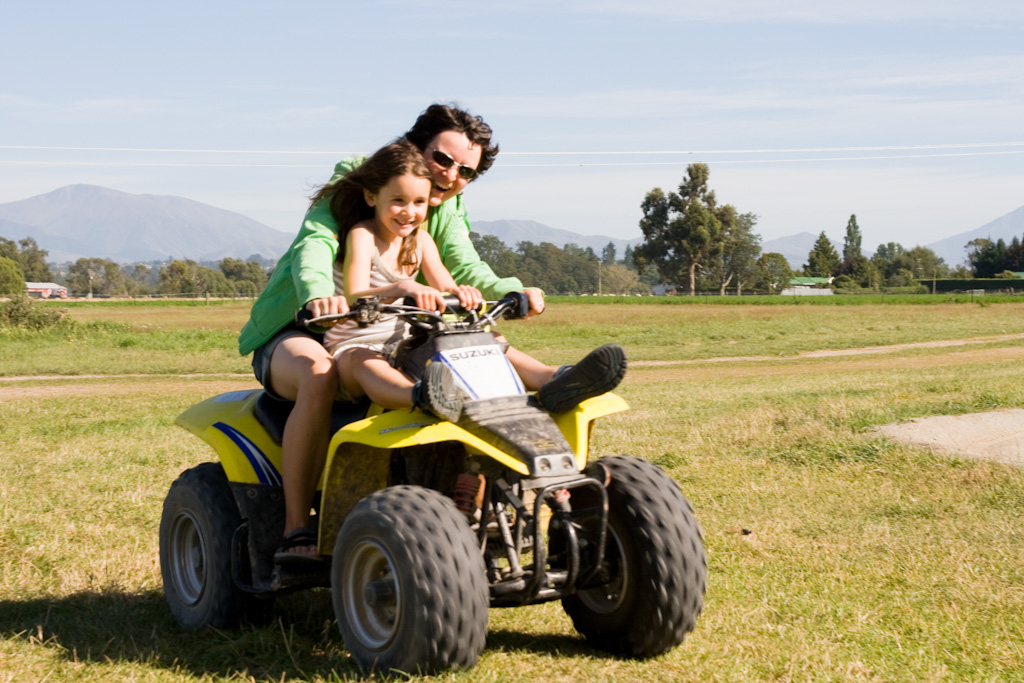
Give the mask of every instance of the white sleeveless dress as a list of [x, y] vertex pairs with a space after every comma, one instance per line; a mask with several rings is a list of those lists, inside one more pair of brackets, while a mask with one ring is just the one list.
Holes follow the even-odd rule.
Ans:
[[[401, 340], [407, 333], [408, 326], [400, 318], [387, 318], [361, 329], [355, 321], [346, 321], [333, 326], [325, 335], [323, 344], [333, 356], [347, 348], [351, 348], [355, 346], [368, 348], [383, 353], [385, 348]], [[418, 269], [409, 276], [396, 275], [382, 261], [378, 250], [375, 245], [372, 258], [370, 273], [370, 287], [373, 288], [416, 278]], [[337, 295], [342, 295], [344, 291], [344, 278], [343, 263], [336, 260], [333, 276]], [[416, 254], [417, 262], [421, 263], [421, 250], [417, 244]], [[384, 303], [400, 303], [402, 299], [395, 299]]]

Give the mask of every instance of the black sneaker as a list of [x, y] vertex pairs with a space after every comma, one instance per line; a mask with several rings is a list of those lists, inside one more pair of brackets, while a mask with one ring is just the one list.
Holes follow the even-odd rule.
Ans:
[[576, 365], [562, 367], [552, 379], [537, 391], [537, 398], [542, 408], [552, 413], [566, 412], [585, 400], [605, 393], [615, 388], [623, 379], [626, 369], [626, 358], [624, 350], [620, 345], [612, 343], [604, 345], [592, 351]]
[[463, 393], [457, 385], [455, 379], [447, 365], [442, 362], [431, 362], [427, 366], [423, 376], [414, 389], [414, 398], [415, 406], [438, 417], [453, 422], [457, 422], [462, 413], [463, 401]]

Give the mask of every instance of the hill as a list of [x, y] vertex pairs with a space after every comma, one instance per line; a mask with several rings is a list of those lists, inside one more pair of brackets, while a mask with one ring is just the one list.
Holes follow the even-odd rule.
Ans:
[[[51, 262], [59, 263], [85, 257], [105, 258], [124, 263], [182, 258], [203, 262], [215, 261], [228, 257], [245, 259], [256, 254], [273, 260], [286, 250], [295, 235], [273, 229], [246, 216], [181, 197], [165, 195], [133, 194], [97, 186], [80, 184], [72, 185], [22, 200], [0, 204], [0, 236], [15, 241], [31, 236], [49, 255]], [[643, 238], [623, 239], [599, 235], [586, 235], [550, 227], [532, 220], [474, 221], [472, 230], [497, 237], [513, 250], [519, 242], [549, 242], [561, 248], [572, 243], [600, 254], [612, 242], [620, 259], [628, 246], [638, 245]], [[1009, 241], [1024, 236], [1024, 206], [976, 229], [925, 245], [952, 266], [965, 262], [965, 244], [976, 238]], [[795, 270], [803, 266], [817, 236], [808, 232], [763, 241], [762, 252], [780, 252]], [[842, 245], [834, 243], [839, 252]]]
[[801, 232], [794, 235], [763, 241], [761, 245], [763, 253], [778, 253], [784, 256], [793, 270], [800, 270], [807, 263], [809, 254], [817, 239], [817, 235], [807, 232]]
[[1021, 239], [1024, 235], [1024, 206], [1017, 209], [974, 230], [958, 234], [930, 244], [925, 246], [931, 249], [949, 265], [955, 266], [966, 262], [966, 254], [965, 245], [975, 239], [990, 239], [995, 242], [1002, 238], [1008, 245], [1014, 237]]
[[565, 230], [553, 228], [533, 220], [499, 220], [495, 221], [472, 221], [472, 231], [495, 236], [510, 248], [515, 250], [517, 243], [526, 241], [536, 244], [547, 242], [563, 249], [567, 244], [575, 244], [584, 249], [590, 247], [599, 257], [610, 242], [614, 244], [618, 258], [621, 259], [627, 246], [634, 246], [643, 241], [640, 237], [628, 240], [598, 235], [585, 235]]
[[274, 259], [283, 253], [293, 239], [293, 235], [272, 229], [254, 220], [236, 213], [179, 197], [165, 195], [133, 194], [93, 185], [71, 185], [23, 200], [0, 204], [0, 236], [16, 241], [28, 237], [34, 238], [39, 246], [49, 252], [49, 260], [58, 263], [88, 257], [105, 258], [124, 263], [182, 258], [198, 261], [214, 261], [229, 257], [244, 259], [257, 254]]

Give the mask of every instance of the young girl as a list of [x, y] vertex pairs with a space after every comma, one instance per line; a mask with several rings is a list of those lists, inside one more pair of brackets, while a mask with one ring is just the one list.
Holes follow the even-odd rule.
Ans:
[[[420, 227], [426, 217], [432, 184], [422, 153], [411, 143], [402, 139], [384, 147], [330, 188], [330, 207], [338, 223], [340, 244], [335, 271], [335, 283], [350, 305], [362, 297], [375, 296], [387, 300], [413, 296], [418, 307], [439, 311], [444, 310], [443, 291], [455, 295], [464, 307], [474, 308], [482, 298], [477, 288], [457, 285], [443, 265], [433, 240]], [[421, 381], [415, 382], [390, 364], [384, 349], [400, 340], [406, 332], [405, 323], [394, 319], [361, 330], [353, 321], [333, 327], [325, 336], [324, 344], [335, 357], [341, 398], [350, 400], [366, 395], [386, 409], [418, 407], [455, 422], [461, 413], [462, 400], [445, 364], [431, 363]], [[626, 367], [622, 348], [613, 344], [598, 348], [577, 365], [557, 369], [509, 346], [505, 354], [528, 390], [537, 390], [541, 406], [556, 413], [567, 410], [586, 398], [611, 390], [621, 379]], [[415, 281], [420, 270], [430, 286]]]
[[[463, 306], [473, 309], [483, 298], [477, 288], [457, 284], [443, 266], [435, 243], [421, 227], [426, 218], [432, 184], [431, 176], [418, 149], [403, 139], [384, 147], [338, 182], [330, 206], [339, 226], [339, 248], [334, 277], [337, 291], [352, 305], [361, 297], [376, 297], [392, 303], [411, 296], [418, 307], [441, 312], [445, 307], [441, 291], [455, 295]], [[459, 409], [451, 380], [439, 364], [431, 364], [423, 381], [417, 384], [387, 361], [386, 349], [406, 336], [406, 323], [394, 317], [360, 329], [354, 320], [333, 326], [324, 337], [324, 344], [334, 356], [339, 380], [339, 399], [351, 400], [366, 394], [384, 408], [422, 407], [441, 417], [457, 420]], [[415, 281], [421, 270], [429, 286]]]

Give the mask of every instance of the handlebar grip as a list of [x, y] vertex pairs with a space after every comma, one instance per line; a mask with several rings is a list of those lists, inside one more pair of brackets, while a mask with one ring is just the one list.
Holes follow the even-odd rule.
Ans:
[[325, 334], [330, 328], [332, 324], [325, 324], [309, 323], [315, 316], [307, 309], [303, 307], [296, 312], [294, 316], [294, 323], [300, 328], [316, 334]]
[[503, 302], [508, 302], [509, 306], [509, 313], [505, 316], [510, 319], [519, 319], [524, 318], [529, 314], [530, 306], [528, 297], [523, 292], [510, 292], [503, 297]]

